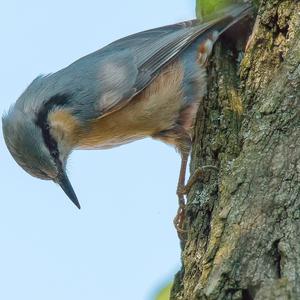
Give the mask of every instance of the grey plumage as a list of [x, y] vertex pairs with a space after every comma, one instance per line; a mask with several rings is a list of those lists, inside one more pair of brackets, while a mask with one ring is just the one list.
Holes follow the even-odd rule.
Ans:
[[15, 109], [11, 109], [6, 117], [4, 117], [2, 122], [3, 134], [7, 146], [10, 152], [20, 166], [33, 176], [45, 179], [55, 178], [57, 174], [55, 164], [49, 155], [49, 151], [46, 147], [40, 133], [40, 129], [32, 122], [27, 120], [29, 116], [22, 111]]

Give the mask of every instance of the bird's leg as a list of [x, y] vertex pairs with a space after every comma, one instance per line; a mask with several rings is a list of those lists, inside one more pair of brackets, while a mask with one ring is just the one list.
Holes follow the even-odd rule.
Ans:
[[181, 164], [178, 183], [177, 187], [177, 191], [178, 201], [179, 205], [177, 213], [173, 221], [179, 237], [181, 239], [183, 239], [183, 236], [186, 231], [184, 230], [185, 212], [185, 205], [186, 207], [184, 195], [185, 195], [185, 178], [188, 159], [188, 153], [182, 151], [181, 156]]
[[187, 232], [184, 228], [185, 214], [186, 210], [185, 207], [186, 205], [184, 196], [188, 194], [195, 183], [198, 179], [204, 177], [205, 170], [210, 169], [215, 171], [219, 171], [217, 167], [210, 165], [205, 166], [197, 168], [195, 172], [191, 175], [186, 185], [185, 182], [185, 178], [186, 170], [188, 159], [188, 154], [182, 152], [181, 157], [181, 165], [178, 183], [177, 190], [178, 199], [179, 203], [179, 206], [176, 217], [174, 219], [174, 224], [179, 237], [182, 241], [184, 238], [184, 234]]
[[185, 179], [187, 164], [190, 151], [192, 143], [191, 138], [186, 129], [181, 126], [177, 126], [170, 130], [162, 131], [154, 135], [153, 134], [153, 138], [159, 139], [163, 141], [168, 144], [175, 146], [178, 151], [181, 155], [181, 164], [178, 182], [177, 188], [177, 192], [178, 200], [179, 205], [177, 213], [173, 221], [175, 227], [177, 231], [178, 237], [182, 240], [184, 240], [184, 235], [186, 232], [184, 228], [185, 214]]

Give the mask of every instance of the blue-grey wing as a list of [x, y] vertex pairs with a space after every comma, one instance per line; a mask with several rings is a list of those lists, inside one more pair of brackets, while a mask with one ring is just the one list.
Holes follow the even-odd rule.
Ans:
[[163, 67], [169, 63], [186, 47], [210, 25], [205, 24], [195, 27], [191, 27], [199, 21], [191, 21], [142, 32], [125, 38], [124, 38], [113, 43], [100, 50], [98, 54], [101, 54], [104, 58], [98, 67], [99, 77], [99, 87], [101, 92], [101, 96], [99, 100], [99, 117], [116, 110], [128, 103], [131, 99], [149, 85]]
[[120, 39], [93, 53], [81, 59], [72, 65], [83, 73], [87, 79], [90, 78], [88, 86], [95, 84], [93, 88], [96, 99], [96, 109], [97, 117], [102, 117], [121, 108], [125, 105], [135, 96], [148, 86], [159, 73], [162, 68], [168, 64], [196, 39], [203, 34], [215, 30], [220, 32], [246, 15], [248, 15], [251, 9], [249, 5], [238, 5], [230, 8], [220, 17], [215, 18], [211, 21], [202, 24], [197, 20], [189, 21], [145, 31]]

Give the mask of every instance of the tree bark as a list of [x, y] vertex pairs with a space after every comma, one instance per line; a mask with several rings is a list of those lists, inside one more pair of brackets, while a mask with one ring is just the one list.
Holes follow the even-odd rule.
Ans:
[[182, 246], [182, 269], [176, 276], [171, 295], [171, 300], [218, 299], [247, 300], [300, 299], [300, 137], [299, 109], [300, 105], [300, 2], [293, 0], [261, 0], [259, 10], [251, 41], [244, 56], [237, 45], [225, 37], [217, 44], [208, 66], [208, 92], [198, 112], [191, 164], [191, 175], [199, 167], [210, 165], [216, 166], [218, 171], [204, 169], [203, 178], [195, 183], [188, 197], [186, 226], [188, 231], [186, 240]]

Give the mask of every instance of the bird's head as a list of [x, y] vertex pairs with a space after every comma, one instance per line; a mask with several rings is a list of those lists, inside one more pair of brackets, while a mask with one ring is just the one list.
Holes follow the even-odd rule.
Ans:
[[24, 106], [17, 102], [2, 119], [2, 125], [4, 138], [8, 149], [15, 160], [26, 172], [35, 177], [46, 180], [51, 180], [60, 185], [72, 202], [80, 209], [80, 205], [66, 173], [66, 163], [68, 156], [72, 150], [64, 138], [64, 135], [55, 124], [55, 121], [51, 120], [51, 115], [53, 115], [53, 110], [59, 102], [66, 101], [67, 95], [56, 95], [46, 102], [36, 111]]

